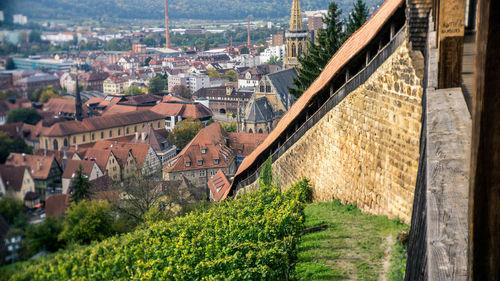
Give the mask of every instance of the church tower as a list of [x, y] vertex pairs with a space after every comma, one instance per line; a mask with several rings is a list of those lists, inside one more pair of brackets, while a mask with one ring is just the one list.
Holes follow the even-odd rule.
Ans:
[[307, 51], [307, 40], [308, 32], [303, 27], [301, 10], [300, 5], [300, 0], [293, 0], [291, 12], [290, 25], [285, 35], [286, 39], [286, 55], [284, 61], [285, 68], [289, 68], [299, 66], [298, 56], [299, 58], [303, 53]]

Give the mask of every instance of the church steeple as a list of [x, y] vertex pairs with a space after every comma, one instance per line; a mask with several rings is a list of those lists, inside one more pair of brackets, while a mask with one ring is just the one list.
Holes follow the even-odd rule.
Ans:
[[293, 0], [292, 6], [291, 13], [290, 25], [289, 30], [294, 31], [303, 30], [302, 16], [301, 11], [300, 4], [300, 0]]
[[82, 107], [82, 103], [79, 86], [78, 79], [78, 72], [76, 75], [76, 89], [75, 108], [75, 119], [79, 121], [82, 121], [83, 119]]

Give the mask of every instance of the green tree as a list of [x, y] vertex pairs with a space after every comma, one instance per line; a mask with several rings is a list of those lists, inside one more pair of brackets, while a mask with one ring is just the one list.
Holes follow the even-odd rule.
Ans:
[[10, 137], [7, 132], [0, 132], [0, 163], [4, 163], [8, 156], [11, 152], [32, 154], [32, 147], [28, 146], [22, 138], [18, 136], [13, 137], [15, 138], [10, 138]]
[[146, 58], [146, 59], [144, 63], [145, 66], [149, 66], [149, 64], [152, 59], [153, 58], [150, 57]]
[[41, 32], [37, 30], [32, 30], [29, 34], [29, 39], [30, 43], [38, 43], [42, 42], [41, 37]]
[[39, 113], [35, 109], [31, 108], [21, 108], [10, 111], [7, 116], [7, 123], [12, 123], [21, 122], [33, 125], [37, 124], [42, 118]]
[[271, 56], [269, 60], [265, 63], [268, 64], [281, 64], [282, 62], [283, 61], [276, 56]]
[[145, 93], [138, 87], [139, 86], [133, 85], [131, 86], [126, 90], [125, 89], [125, 94], [128, 95], [140, 95]]
[[192, 95], [191, 94], [191, 90], [186, 87], [187, 86], [181, 85], [177, 85], [172, 88], [172, 90], [173, 94], [187, 99], [191, 99]]
[[9, 89], [9, 90], [4, 91], [0, 91], [0, 100], [5, 100], [9, 98], [16, 98], [20, 97], [19, 93], [17, 91]]
[[18, 220], [19, 216], [24, 216], [24, 213], [26, 209], [22, 200], [20, 200], [14, 197], [9, 195], [4, 195], [0, 200], [0, 215], [2, 215], [5, 219], [9, 225], [11, 225], [15, 224], [16, 220]]
[[12, 58], [7, 58], [5, 68], [7, 70], [11, 70], [15, 68], [15, 65]]
[[[48, 86], [48, 87], [43, 88], [39, 98], [38, 102], [42, 103], [46, 103], [47, 102], [52, 98], [60, 97], [58, 92], [57, 89], [52, 86]], [[83, 86], [81, 84], [77, 85], [79, 86], [80, 90], [83, 90]]]
[[219, 78], [223, 76], [214, 68], [208, 68], [206, 71], [207, 75], [211, 78]]
[[164, 79], [161, 75], [157, 74], [156, 76], [151, 79], [148, 89], [149, 93], [158, 93], [162, 92], [165, 88], [165, 83]]
[[369, 12], [367, 7], [364, 1], [362, 0], [357, 0], [354, 4], [353, 10], [351, 12], [347, 20], [346, 27], [345, 36], [345, 40], [348, 38], [357, 30], [368, 20]]
[[270, 156], [264, 163], [262, 166], [259, 176], [259, 184], [261, 187], [264, 186], [270, 187], [273, 183], [272, 164], [272, 159]]
[[90, 201], [83, 200], [78, 203], [72, 202], [63, 221], [63, 229], [58, 238], [60, 240], [79, 243], [82, 244], [87, 244], [93, 241], [100, 241], [112, 235], [113, 233], [113, 224], [114, 220], [111, 211], [111, 205], [106, 201]]
[[340, 47], [343, 42], [342, 22], [340, 18], [341, 12], [336, 3], [330, 3], [327, 16], [323, 19], [323, 23], [327, 24], [327, 28], [318, 32], [317, 44], [313, 44], [309, 41], [309, 47], [307, 53], [306, 53], [298, 59], [302, 66], [297, 69], [298, 75], [294, 80], [294, 84], [296, 88], [289, 88], [290, 92], [297, 98], [301, 96], [304, 91], [311, 85], [321, 72], [331, 58]]
[[72, 191], [73, 191], [71, 196], [74, 202], [78, 203], [82, 200], [87, 199], [90, 197], [91, 193], [90, 191], [91, 185], [89, 181], [88, 177], [83, 174], [83, 169], [81, 165], [80, 165], [76, 171], [76, 174], [72, 181], [72, 185], [71, 187]]
[[32, 224], [28, 226], [26, 230], [24, 235], [25, 237], [22, 241], [23, 255], [28, 258], [39, 252], [43, 250], [54, 252], [63, 247], [64, 243], [58, 239], [58, 235], [62, 232], [62, 226], [61, 221], [55, 219], [51, 217], [47, 217], [42, 223], [38, 224]]
[[178, 149], [182, 149], [186, 145], [194, 138], [203, 127], [202, 122], [197, 119], [192, 118], [188, 118], [188, 119], [178, 122], [175, 126], [172, 132], [169, 134], [167, 139], [170, 144], [174, 144]]
[[249, 54], [250, 52], [248, 47], [247, 46], [243, 46], [240, 50], [240, 54]]
[[232, 122], [228, 124], [222, 124], [222, 126], [224, 130], [224, 131], [229, 132], [237, 132], [237, 126], [236, 122]]
[[225, 73], [224, 72], [224, 77], [228, 79], [230, 80], [228, 81], [234, 82], [238, 81], [238, 75], [236, 71], [234, 70], [230, 70]]

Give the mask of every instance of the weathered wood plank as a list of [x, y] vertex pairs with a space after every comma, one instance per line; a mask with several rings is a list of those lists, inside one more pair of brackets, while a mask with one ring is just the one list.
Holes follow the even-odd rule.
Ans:
[[428, 90], [427, 99], [427, 227], [428, 280], [468, 280], [468, 258], [467, 254], [468, 240], [468, 211], [471, 119], [460, 88], [439, 90]]

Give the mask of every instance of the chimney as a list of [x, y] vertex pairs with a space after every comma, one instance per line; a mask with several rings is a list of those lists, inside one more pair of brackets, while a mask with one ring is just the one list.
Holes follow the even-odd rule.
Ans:
[[37, 166], [38, 170], [41, 170], [42, 166], [42, 164], [38, 158], [37, 162]]
[[75, 152], [78, 152], [78, 144], [76, 144], [75, 147]]
[[23, 162], [26, 161], [26, 153], [22, 153], [22, 156]]
[[250, 29], [250, 16], [248, 16], [247, 32], [248, 34], [248, 42], [247, 42], [249, 49], [251, 44]]
[[145, 141], [147, 136], [147, 133], [146, 132], [142, 132], [142, 140]]
[[166, 32], [165, 30], [166, 42], [166, 48], [170, 48], [170, 39], [169, 32], [168, 15], [168, 0], [165, 0], [165, 26]]

